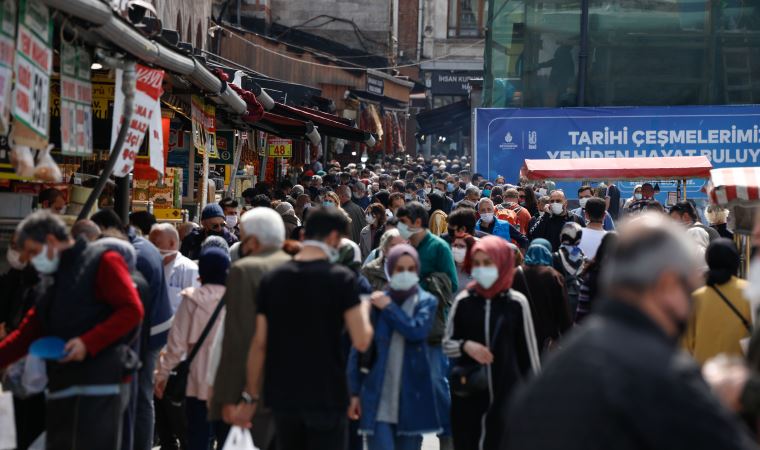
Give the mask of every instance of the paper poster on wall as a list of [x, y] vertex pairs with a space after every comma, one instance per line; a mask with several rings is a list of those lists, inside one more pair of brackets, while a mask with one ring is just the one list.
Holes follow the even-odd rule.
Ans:
[[51, 46], [53, 26], [48, 7], [40, 0], [19, 0], [18, 30], [14, 66], [15, 80], [14, 91], [12, 95], [12, 112], [17, 124], [13, 132], [16, 144], [25, 145], [35, 148], [46, 148], [49, 137], [49, 96], [50, 74], [52, 66], [52, 50]]
[[123, 120], [123, 112], [124, 96], [121, 88], [123, 75], [123, 70], [116, 69], [116, 75], [114, 109], [114, 118], [112, 126], [111, 146], [114, 151], [120, 151], [120, 156], [114, 168], [114, 176], [121, 177], [128, 175], [133, 169], [136, 157], [150, 124], [156, 108], [156, 104], [162, 93], [163, 70], [154, 69], [136, 64], [136, 91], [134, 101], [134, 110], [125, 141], [121, 148], [114, 148]]
[[60, 60], [60, 125], [62, 154], [72, 156], [88, 156], [93, 154], [92, 106], [92, 87], [90, 79], [90, 57], [85, 48], [75, 46], [63, 41], [61, 45]]
[[13, 77], [13, 64], [15, 53], [16, 17], [17, 14], [15, 1], [5, 1], [0, 4], [0, 133], [6, 133], [8, 130], [11, 108], [11, 93]]

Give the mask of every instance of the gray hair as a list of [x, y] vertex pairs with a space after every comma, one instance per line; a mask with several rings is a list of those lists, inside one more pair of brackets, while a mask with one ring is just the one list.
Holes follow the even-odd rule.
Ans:
[[242, 215], [239, 226], [246, 236], [254, 236], [263, 247], [280, 249], [283, 245], [286, 231], [282, 217], [275, 210], [268, 208], [255, 208]]
[[476, 206], [476, 209], [479, 211], [481, 205], [485, 203], [489, 203], [493, 206], [494, 206], [494, 202], [489, 198], [481, 198], [478, 202]]
[[74, 239], [78, 239], [80, 236], [87, 240], [91, 242], [96, 240], [101, 234], [101, 229], [92, 221], [88, 219], [83, 219], [75, 222], [71, 229], [71, 234]]
[[694, 261], [693, 244], [686, 238], [686, 234], [666, 217], [650, 213], [635, 218], [621, 227], [620, 240], [611, 252], [601, 273], [601, 285], [606, 292], [614, 291], [617, 287], [644, 291], [655, 285], [664, 272], [673, 272], [689, 280], [697, 267]]
[[221, 249], [228, 253], [229, 253], [229, 245], [225, 239], [221, 236], [211, 235], [204, 240], [201, 245], [201, 253], [205, 249], [211, 247], [216, 247]]
[[105, 249], [114, 251], [120, 254], [124, 260], [130, 272], [134, 272], [136, 269], [136, 252], [132, 244], [124, 240], [113, 237], [106, 237], [93, 242], [92, 246], [104, 247]]
[[180, 241], [179, 234], [175, 226], [169, 223], [155, 223], [151, 228], [151, 233], [158, 232], [169, 237], [174, 239], [175, 243], [175, 247], [171, 250], [178, 250], [180, 246]]
[[380, 239], [379, 244], [380, 249], [383, 253], [387, 253], [388, 247], [393, 239], [400, 236], [400, 232], [396, 229], [390, 229], [383, 234]]
[[479, 188], [472, 186], [468, 188], [467, 188], [465, 192], [465, 195], [468, 196], [472, 194], [475, 194], [480, 195], [480, 191], [481, 192]]
[[28, 239], [40, 243], [45, 243], [48, 235], [51, 235], [59, 241], [65, 241], [69, 239], [69, 235], [65, 223], [57, 216], [51, 213], [47, 210], [41, 210], [33, 213], [20, 222], [16, 230], [16, 243], [19, 248], [23, 248], [24, 244]]
[[294, 185], [291, 190], [291, 194], [295, 196], [296, 198], [299, 194], [300, 195], [304, 194], [304, 187], [301, 185]]

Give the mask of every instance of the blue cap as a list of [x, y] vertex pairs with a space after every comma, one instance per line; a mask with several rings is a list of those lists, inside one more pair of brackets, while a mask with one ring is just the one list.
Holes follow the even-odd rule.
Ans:
[[214, 284], [225, 285], [226, 279], [230, 264], [230, 258], [229, 253], [218, 247], [207, 247], [201, 251], [198, 264], [199, 268], [199, 276], [203, 284]]
[[216, 203], [211, 203], [213, 204], [209, 204], [203, 208], [201, 216], [201, 220], [204, 220], [218, 217], [223, 218], [225, 217], [224, 212], [220, 205]]

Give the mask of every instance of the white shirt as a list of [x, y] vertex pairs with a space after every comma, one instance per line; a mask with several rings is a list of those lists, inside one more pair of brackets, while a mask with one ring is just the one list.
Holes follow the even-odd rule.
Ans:
[[587, 260], [592, 260], [595, 256], [603, 238], [607, 232], [603, 230], [595, 230], [587, 227], [583, 229], [581, 240], [579, 246], [583, 252]]
[[177, 254], [173, 261], [164, 266], [165, 276], [167, 287], [167, 291], [173, 314], [176, 313], [178, 307], [182, 299], [181, 291], [189, 287], [201, 287], [198, 278], [198, 265], [194, 262], [180, 253]]

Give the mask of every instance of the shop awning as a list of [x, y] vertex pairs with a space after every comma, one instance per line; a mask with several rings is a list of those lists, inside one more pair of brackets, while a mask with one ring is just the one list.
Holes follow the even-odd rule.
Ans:
[[369, 92], [365, 90], [350, 89], [349, 92], [350, 96], [360, 101], [375, 103], [379, 104], [387, 108], [402, 110], [408, 110], [408, 104], [385, 96]]
[[351, 141], [365, 143], [370, 137], [370, 133], [361, 129], [354, 127], [351, 120], [342, 118], [334, 115], [306, 108], [296, 107], [285, 105], [277, 102], [272, 112], [279, 115], [296, 119], [310, 121], [318, 127], [320, 134], [334, 137]]
[[709, 160], [704, 156], [688, 157], [632, 158], [597, 158], [525, 160], [521, 175], [529, 179], [574, 180], [619, 180], [674, 179], [709, 178], [712, 166]]
[[747, 202], [747, 203], [760, 202], [760, 167], [742, 167], [740, 168], [724, 168], [711, 170], [710, 175], [710, 180], [706, 187], [706, 191], [712, 203], [719, 205], [727, 206], [731, 204]]
[[425, 134], [447, 135], [458, 130], [469, 130], [471, 127], [471, 109], [467, 100], [463, 100], [445, 106], [418, 113], [415, 118], [418, 124], [419, 131]]

